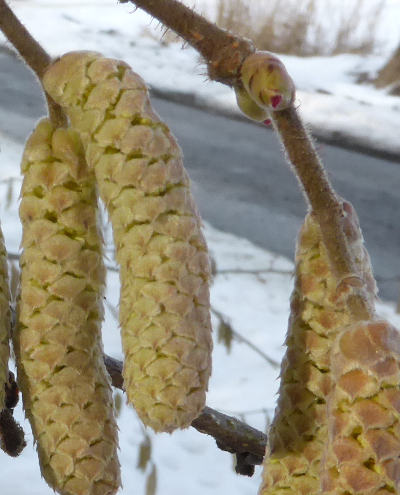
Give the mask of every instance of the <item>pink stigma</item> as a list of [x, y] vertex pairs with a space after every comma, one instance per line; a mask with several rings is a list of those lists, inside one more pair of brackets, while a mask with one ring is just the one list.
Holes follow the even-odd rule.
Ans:
[[271, 125], [272, 122], [271, 119], [265, 119], [267, 120], [263, 121], [263, 124], [267, 126]]
[[280, 104], [282, 100], [282, 96], [280, 95], [276, 95], [271, 98], [271, 104], [274, 109]]

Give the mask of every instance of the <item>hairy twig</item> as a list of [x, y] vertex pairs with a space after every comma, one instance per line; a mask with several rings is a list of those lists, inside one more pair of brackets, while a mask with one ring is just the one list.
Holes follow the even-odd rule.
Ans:
[[121, 3], [131, 2], [159, 20], [166, 26], [174, 31], [199, 52], [207, 63], [210, 78], [230, 86], [238, 79], [240, 66], [245, 58], [254, 51], [254, 46], [250, 41], [228, 32], [218, 27], [176, 0], [120, 0]]
[[[209, 407], [205, 407], [201, 414], [192, 422], [192, 426], [200, 432], [214, 437], [219, 448], [226, 451], [243, 456], [247, 459], [247, 465], [261, 464], [265, 451], [267, 436], [263, 433], [251, 427], [245, 423], [233, 417], [225, 415]], [[122, 362], [105, 355], [104, 358], [105, 364], [112, 381], [113, 386], [123, 391]]]
[[[0, 28], [6, 37], [15, 48], [26, 63], [33, 71], [41, 81], [43, 74], [52, 61], [51, 57], [33, 37], [25, 27], [19, 20], [7, 4], [5, 0], [0, 0]], [[46, 94], [47, 103], [50, 117], [53, 123], [58, 127], [66, 124], [66, 117], [60, 106], [58, 105]]]
[[[283, 144], [288, 160], [292, 165], [295, 173], [301, 183], [312, 210], [320, 226], [324, 244], [327, 250], [333, 273], [339, 283], [357, 274], [353, 257], [350, 251], [345, 233], [343, 229], [343, 220], [346, 215], [343, 208], [343, 201], [335, 192], [328, 178], [322, 163], [316, 151], [311, 138], [304, 126], [295, 108], [291, 107], [281, 111], [271, 113], [272, 120]], [[367, 319], [372, 316], [366, 300], [362, 295], [363, 287], [360, 287], [360, 297], [352, 297], [350, 303], [352, 312], [357, 319]]]

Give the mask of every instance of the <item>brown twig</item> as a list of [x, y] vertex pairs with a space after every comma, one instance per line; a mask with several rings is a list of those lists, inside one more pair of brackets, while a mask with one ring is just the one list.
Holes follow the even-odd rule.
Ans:
[[238, 78], [241, 65], [244, 59], [254, 51], [254, 46], [250, 41], [221, 29], [178, 1], [174, 0], [120, 0], [121, 3], [131, 2], [159, 20], [166, 26], [174, 31], [199, 52], [207, 63], [210, 78], [231, 86]]
[[[251, 427], [245, 423], [233, 417], [225, 415], [209, 407], [205, 407], [201, 414], [192, 422], [192, 426], [200, 432], [212, 436], [216, 441], [219, 448], [238, 455], [238, 465], [240, 474], [251, 474], [245, 470], [257, 464], [261, 464], [265, 451], [267, 438], [265, 434]], [[122, 362], [105, 355], [104, 358], [105, 364], [112, 381], [112, 385], [117, 388], [123, 390]], [[240, 471], [243, 467], [243, 473]]]
[[[19, 20], [7, 4], [5, 0], [0, 0], [0, 28], [6, 37], [15, 48], [26, 63], [33, 71], [41, 82], [41, 80], [45, 71], [52, 61], [51, 57], [33, 37], [25, 27]], [[55, 103], [51, 98], [46, 95], [49, 113], [49, 115], [54, 125], [58, 127], [66, 125], [67, 120], [65, 115], [60, 106]]]
[[[311, 137], [306, 130], [295, 108], [293, 106], [285, 110], [270, 113], [275, 128], [280, 136], [288, 160], [292, 165], [295, 173], [301, 183], [312, 210], [320, 226], [324, 244], [327, 250], [333, 272], [339, 283], [354, 275], [358, 275], [354, 260], [349, 248], [346, 236], [342, 226], [345, 215], [343, 208], [343, 201], [335, 192], [328, 178], [322, 163], [313, 144]], [[362, 294], [362, 286], [359, 290], [361, 297], [352, 297], [350, 301], [351, 309], [354, 316], [359, 319], [368, 319], [372, 316], [370, 308]]]
[[219, 320], [221, 322], [228, 326], [232, 335], [237, 341], [246, 345], [250, 348], [260, 356], [274, 368], [279, 368], [279, 363], [270, 357], [266, 354], [249, 340], [242, 336], [239, 332], [235, 331], [227, 321], [225, 316], [215, 308], [211, 307], [211, 311]]

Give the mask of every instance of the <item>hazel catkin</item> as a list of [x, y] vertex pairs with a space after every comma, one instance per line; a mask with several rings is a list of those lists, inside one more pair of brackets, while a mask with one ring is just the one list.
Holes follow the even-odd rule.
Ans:
[[206, 244], [200, 228], [200, 219], [189, 188], [189, 179], [183, 167], [181, 150], [168, 128], [151, 108], [147, 89], [142, 79], [123, 62], [105, 58], [95, 52], [73, 52], [63, 56], [48, 69], [43, 79], [45, 89], [66, 111], [74, 128], [79, 132], [85, 147], [87, 162], [94, 171], [101, 197], [107, 207], [113, 228], [116, 257], [120, 267], [121, 292], [119, 313], [125, 358], [123, 374], [128, 399], [135, 407], [142, 421], [157, 431], [171, 431], [189, 426], [205, 405], [205, 394], [211, 369], [211, 330], [209, 308], [209, 287], [210, 269]]
[[102, 242], [97, 223], [97, 202], [93, 175], [88, 171], [78, 134], [70, 129], [54, 129], [50, 121], [43, 118], [27, 141], [22, 162], [23, 182], [21, 194], [20, 216], [23, 227], [21, 265], [21, 282], [18, 306], [18, 325], [15, 335], [15, 344], [19, 385], [22, 391], [25, 411], [30, 421], [36, 442], [42, 474], [50, 486], [63, 495], [110, 495], [116, 492], [120, 484], [119, 464], [117, 457], [117, 428], [113, 413], [113, 400], [110, 382], [104, 365], [100, 326], [103, 315], [102, 299], [105, 273], [102, 257]]
[[321, 493], [328, 495], [381, 495], [400, 492], [400, 334], [394, 327], [384, 320], [377, 320], [361, 321], [343, 329], [337, 336], [331, 351], [331, 370], [334, 383], [328, 398], [328, 436], [321, 472], [322, 488]]
[[[352, 314], [347, 305], [348, 298], [352, 293], [351, 285], [338, 284], [332, 272], [318, 223], [310, 212], [306, 218], [299, 236], [296, 253], [296, 274], [295, 285], [291, 300], [291, 310], [286, 341], [287, 350], [282, 362], [279, 397], [269, 435], [266, 455], [264, 460], [263, 481], [259, 495], [316, 495], [320, 493], [320, 469], [328, 434], [327, 427], [326, 398], [330, 391], [332, 380], [329, 357], [329, 352], [338, 333], [343, 327], [352, 323]], [[369, 306], [373, 307], [376, 290], [368, 255], [363, 245], [363, 241], [355, 211], [349, 203], [344, 203], [344, 209], [347, 216], [344, 220], [344, 228], [350, 248], [356, 260], [357, 268], [356, 278], [365, 286]]]

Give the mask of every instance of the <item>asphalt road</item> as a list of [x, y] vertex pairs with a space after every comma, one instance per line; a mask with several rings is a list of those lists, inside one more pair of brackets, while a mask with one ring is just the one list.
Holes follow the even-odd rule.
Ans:
[[[178, 139], [185, 155], [185, 164], [194, 183], [194, 191], [202, 216], [216, 227], [248, 238], [259, 245], [292, 258], [294, 250], [295, 237], [301, 225], [306, 209], [305, 202], [294, 177], [285, 161], [276, 136], [262, 127], [160, 99], [153, 98], [153, 105], [162, 117], [166, 120]], [[338, 193], [353, 203], [359, 215], [367, 247], [370, 253], [382, 298], [396, 300], [400, 292], [400, 280], [395, 279], [400, 275], [400, 164], [332, 146], [319, 144], [318, 149]], [[45, 111], [44, 101], [38, 85], [33, 76], [20, 62], [5, 51], [0, 51], [0, 130], [18, 140], [24, 140], [31, 131], [34, 123]]]

